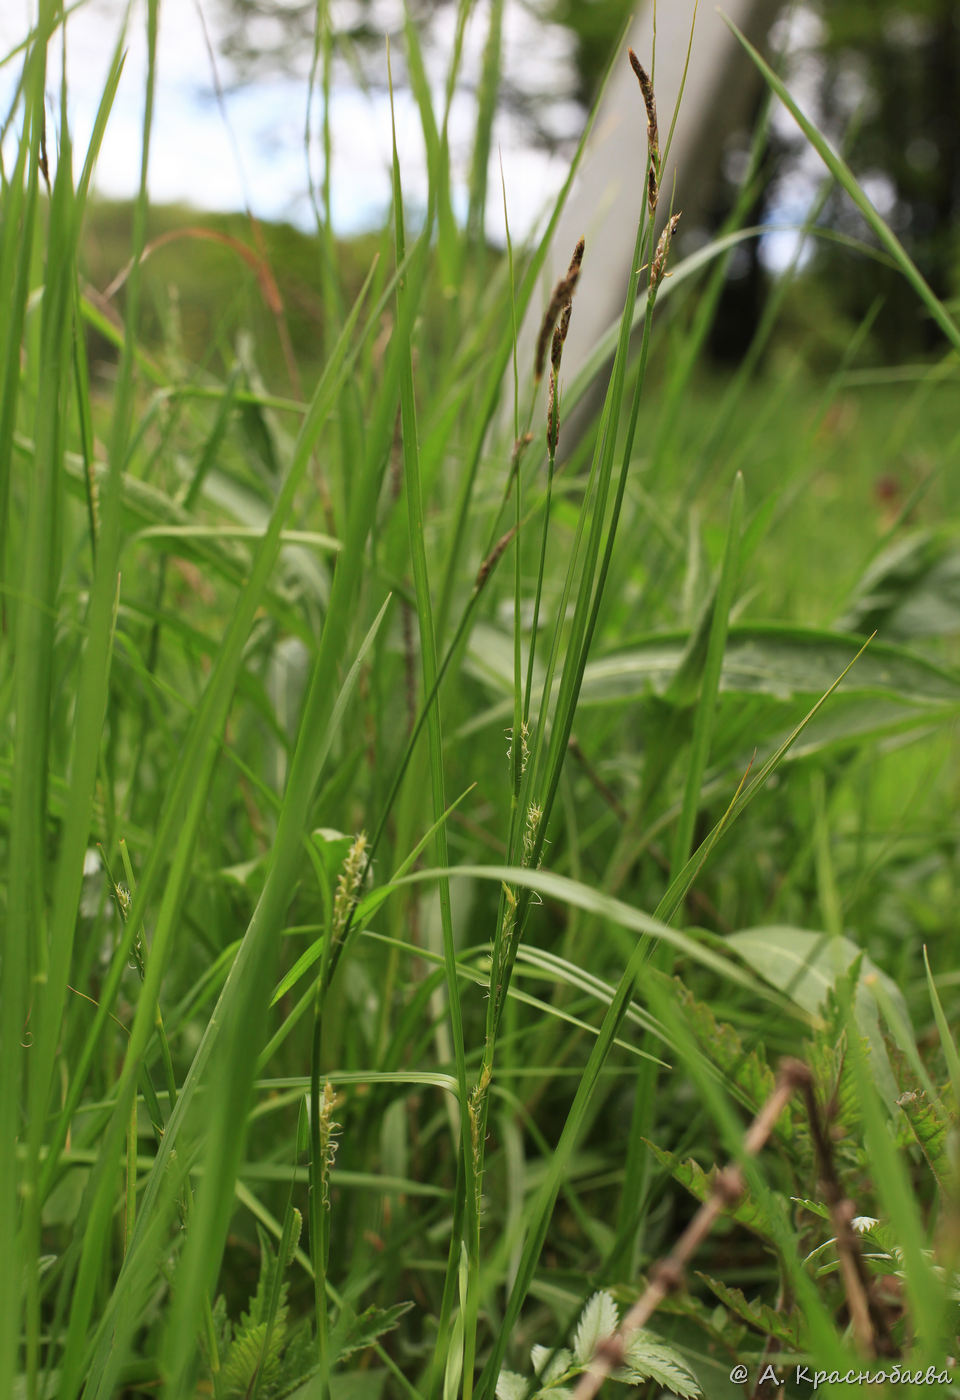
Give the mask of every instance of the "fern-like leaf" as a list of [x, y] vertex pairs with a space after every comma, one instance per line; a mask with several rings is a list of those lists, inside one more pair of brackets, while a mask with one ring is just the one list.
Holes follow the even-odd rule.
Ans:
[[904, 1114], [913, 1136], [920, 1147], [935, 1178], [942, 1189], [948, 1189], [954, 1176], [948, 1147], [949, 1135], [954, 1125], [942, 1107], [929, 1101], [922, 1090], [905, 1092], [897, 1099], [897, 1104]]
[[502, 1368], [499, 1374], [496, 1386], [496, 1400], [525, 1400], [530, 1387], [526, 1376]]
[[574, 1353], [579, 1364], [585, 1366], [590, 1362], [602, 1340], [616, 1331], [619, 1319], [617, 1306], [611, 1294], [604, 1289], [594, 1293], [585, 1306], [578, 1323], [574, 1340]]
[[221, 1374], [222, 1394], [226, 1400], [237, 1400], [248, 1395], [258, 1372], [262, 1371], [260, 1386], [268, 1393], [270, 1385], [276, 1378], [279, 1369], [277, 1357], [271, 1352], [261, 1366], [267, 1328], [266, 1321], [243, 1327], [234, 1339], [224, 1363]]
[[[679, 979], [675, 978], [672, 983], [686, 1016], [699, 1042], [708, 1052], [712, 1061], [725, 1077], [738, 1091], [743, 1102], [755, 1112], [770, 1096], [775, 1086], [775, 1076], [764, 1055], [762, 1046], [747, 1050], [736, 1030], [728, 1023], [718, 1020], [709, 1006], [697, 1000]], [[796, 1110], [792, 1102], [777, 1121], [774, 1132], [785, 1141], [790, 1141]]]
[[761, 1302], [748, 1300], [741, 1290], [732, 1287], [698, 1270], [699, 1276], [723, 1304], [732, 1312], [766, 1337], [772, 1337], [794, 1350], [800, 1350], [800, 1342], [797, 1330], [781, 1313]]
[[531, 1361], [535, 1372], [544, 1388], [548, 1387], [568, 1372], [573, 1361], [572, 1353], [566, 1348], [555, 1349], [535, 1344], [531, 1349]]
[[627, 1348], [626, 1358], [627, 1364], [622, 1371], [615, 1373], [615, 1377], [635, 1384], [651, 1379], [672, 1393], [686, 1400], [695, 1400], [703, 1394], [699, 1383], [680, 1355], [653, 1333], [642, 1330], [632, 1336]]
[[405, 1301], [387, 1308], [369, 1307], [350, 1321], [344, 1342], [338, 1357], [342, 1360], [372, 1345], [383, 1335], [397, 1326], [401, 1317], [413, 1307], [413, 1302]]
[[[645, 1139], [651, 1151], [659, 1162], [668, 1169], [673, 1177], [701, 1202], [707, 1200], [712, 1194], [717, 1171], [715, 1166], [708, 1172], [692, 1159], [681, 1161], [677, 1155], [665, 1151]], [[729, 1217], [766, 1241], [776, 1238], [777, 1228], [765, 1204], [750, 1196], [744, 1196], [729, 1209]]]

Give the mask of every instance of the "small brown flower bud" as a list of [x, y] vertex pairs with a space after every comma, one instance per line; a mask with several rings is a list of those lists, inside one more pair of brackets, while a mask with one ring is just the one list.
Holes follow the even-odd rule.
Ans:
[[659, 285], [664, 275], [664, 269], [671, 241], [681, 216], [679, 212], [670, 217], [659, 239], [651, 267], [650, 278], [650, 286], [654, 287]]

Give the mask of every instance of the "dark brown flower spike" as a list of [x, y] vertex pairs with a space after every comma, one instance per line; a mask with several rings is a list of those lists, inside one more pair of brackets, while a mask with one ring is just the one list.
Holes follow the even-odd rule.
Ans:
[[647, 114], [647, 133], [649, 158], [650, 164], [648, 174], [648, 206], [651, 214], [655, 211], [659, 191], [660, 157], [657, 115], [655, 96], [652, 82], [633, 50], [628, 49], [629, 59], [640, 86]]
[[[556, 285], [543, 319], [537, 341], [535, 356], [535, 376], [537, 383], [541, 380], [546, 360], [547, 350], [554, 327], [565, 308], [569, 309], [579, 276], [586, 241], [582, 238], [578, 241], [566, 274]], [[562, 339], [567, 335], [564, 328]]]
[[551, 366], [556, 373], [559, 369], [563, 345], [565, 341], [570, 321], [572, 307], [569, 303], [560, 314], [560, 318], [554, 330], [551, 351]]

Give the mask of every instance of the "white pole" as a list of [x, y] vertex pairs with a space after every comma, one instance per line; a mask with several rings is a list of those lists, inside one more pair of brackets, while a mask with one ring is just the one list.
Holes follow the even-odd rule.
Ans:
[[[602, 334], [621, 313], [638, 220], [645, 199], [646, 119], [640, 88], [626, 56], [628, 45], [650, 72], [654, 56], [653, 29], [654, 7], [650, 0], [638, 9], [622, 54], [618, 56], [575, 183], [557, 227], [544, 269], [542, 295], [534, 297], [520, 334], [521, 375], [531, 364], [538, 327], [552, 287], [565, 271], [578, 237], [586, 237], [586, 251], [563, 357], [562, 379], [569, 380]], [[665, 223], [672, 196], [675, 209], [683, 211], [681, 229], [697, 226], [712, 193], [727, 137], [747, 115], [759, 81], [752, 65], [709, 0], [697, 10], [687, 76], [670, 155], [662, 176], [658, 223]], [[665, 143], [683, 76], [694, 13], [694, 0], [661, 0], [656, 10], [655, 81], [661, 148]], [[778, 0], [725, 0], [724, 11], [754, 43], [761, 44], [779, 7]]]

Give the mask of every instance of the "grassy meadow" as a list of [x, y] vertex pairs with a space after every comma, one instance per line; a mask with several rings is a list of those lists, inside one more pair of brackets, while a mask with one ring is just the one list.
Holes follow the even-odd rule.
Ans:
[[[562, 336], [577, 307], [577, 254], [552, 298], [540, 271], [566, 187], [541, 240], [497, 254], [478, 238], [498, 73], [493, 46], [480, 97], [470, 218], [454, 220], [445, 115], [432, 104], [412, 26], [405, 45], [430, 160], [430, 207], [411, 216], [395, 158], [393, 210], [381, 233], [343, 245], [332, 236], [320, 187], [317, 236], [171, 210], [91, 202], [91, 175], [121, 69], [119, 45], [90, 149], [74, 151], [47, 55], [58, 7], [43, 0], [12, 125], [23, 133], [0, 190], [0, 852], [0, 1241], [0, 1394], [23, 1400], [128, 1397], [483, 1400], [623, 1394], [722, 1397], [840, 1395], [874, 1377], [873, 1394], [956, 1393], [960, 947], [956, 939], [960, 581], [958, 326], [816, 131], [806, 134], [864, 216], [864, 241], [845, 255], [880, 258], [907, 280], [943, 340], [929, 364], [876, 364], [868, 323], [805, 343], [803, 270], [780, 280], [742, 368], [721, 377], [705, 353], [736, 226], [688, 258], [655, 199], [662, 152], [653, 132], [638, 178], [651, 189], [621, 315], [585, 375], [565, 376]], [[546, 312], [540, 371], [513, 353], [527, 308]], [[563, 436], [579, 401], [599, 404], [591, 423]], [[637, 85], [636, 150], [648, 129], [644, 80]], [[316, 81], [329, 78], [332, 39], [320, 33]], [[142, 138], [151, 137], [152, 68]]]

